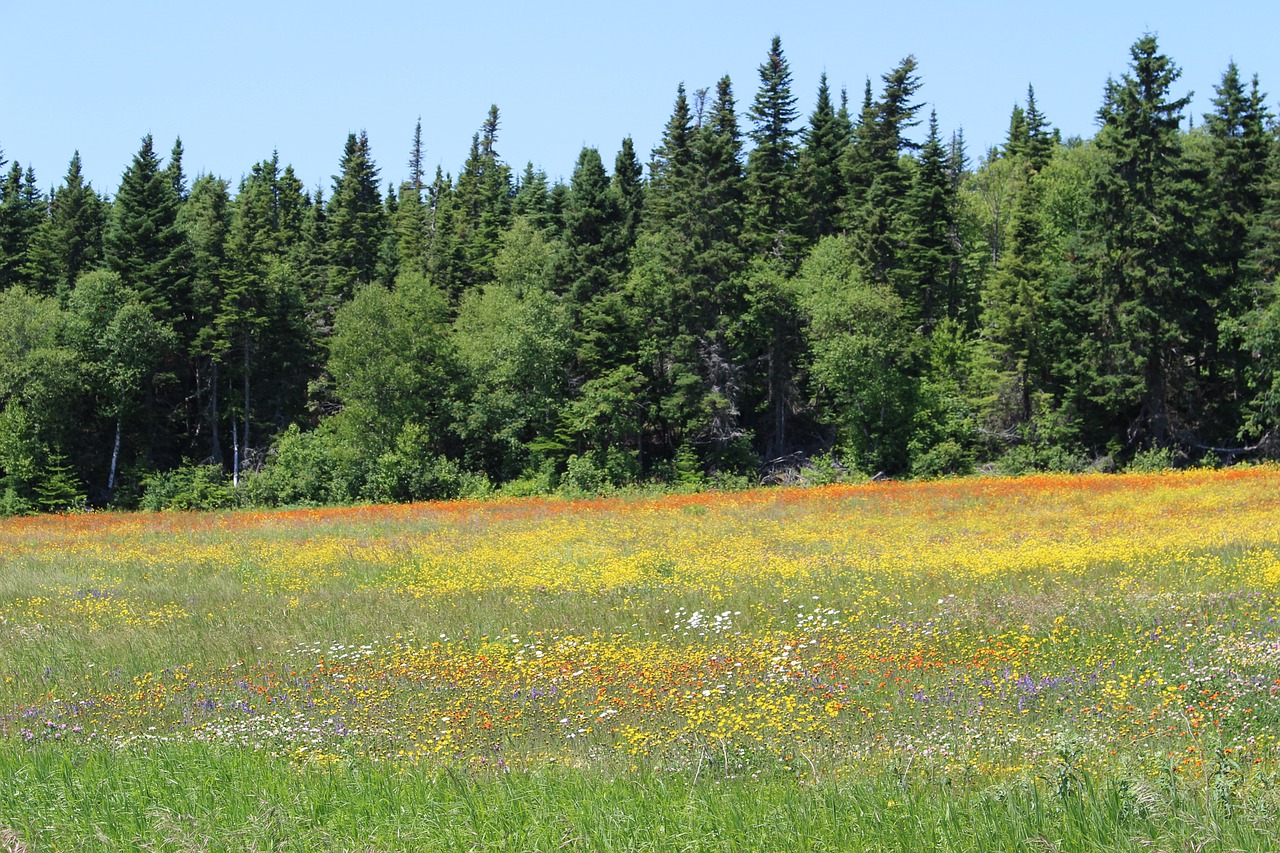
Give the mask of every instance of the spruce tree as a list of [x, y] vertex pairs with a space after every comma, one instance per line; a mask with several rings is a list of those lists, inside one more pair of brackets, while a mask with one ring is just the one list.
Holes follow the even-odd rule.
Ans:
[[[919, 122], [914, 118], [921, 105], [912, 101], [921, 84], [916, 71], [917, 65], [914, 56], [908, 56], [894, 69], [883, 76], [884, 90], [879, 100], [872, 105], [864, 105], [863, 118], [856, 132], [851, 154], [849, 190], [853, 198], [845, 207], [854, 214], [851, 230], [859, 247], [868, 281], [875, 284], [892, 284], [894, 270], [899, 267], [897, 254], [904, 240], [901, 210], [911, 178], [900, 158], [902, 153], [917, 147], [904, 134]], [[915, 300], [912, 294], [899, 292], [903, 302], [909, 304]]]
[[440, 283], [447, 286], [450, 297], [455, 303], [464, 291], [493, 279], [493, 262], [500, 245], [500, 235], [510, 223], [512, 197], [510, 169], [500, 161], [496, 146], [501, 120], [497, 106], [492, 104], [480, 132], [473, 137], [470, 152], [453, 192], [453, 248], [459, 263], [449, 281]]
[[572, 305], [583, 308], [614, 286], [622, 258], [621, 245], [621, 214], [616, 199], [609, 191], [609, 180], [598, 150], [586, 146], [580, 153], [571, 179], [570, 190], [562, 216], [565, 253], [562, 275], [565, 279], [564, 291]]
[[841, 202], [846, 192], [841, 166], [850, 138], [851, 129], [847, 125], [847, 112], [842, 122], [832, 105], [825, 72], [821, 77], [815, 107], [803, 136], [803, 143], [798, 162], [798, 178], [802, 212], [800, 227], [804, 237], [810, 244], [837, 231]]
[[900, 254], [902, 265], [894, 276], [912, 314], [920, 320], [925, 330], [931, 330], [940, 319], [960, 320], [966, 309], [953, 276], [953, 245], [954, 221], [951, 182], [947, 172], [947, 156], [941, 140], [935, 111], [930, 117], [928, 137], [922, 147], [911, 185], [904, 200], [903, 215], [907, 238]]
[[1154, 36], [1144, 36], [1131, 47], [1132, 71], [1108, 83], [1099, 117], [1102, 125], [1096, 141], [1104, 166], [1094, 188], [1093, 248], [1089, 262], [1081, 371], [1087, 404], [1100, 407], [1089, 419], [1102, 429], [1094, 441], [1117, 440], [1136, 448], [1194, 444], [1199, 413], [1193, 410], [1195, 364], [1187, 358], [1188, 334], [1205, 327], [1205, 319], [1211, 313], [1198, 264], [1196, 175], [1185, 158], [1179, 125], [1190, 96], [1174, 97], [1170, 93], [1181, 72], [1159, 49]]
[[1247, 385], [1253, 348], [1242, 337], [1242, 320], [1257, 308], [1266, 288], [1259, 288], [1249, 262], [1251, 236], [1263, 211], [1267, 174], [1274, 138], [1268, 129], [1269, 115], [1255, 75], [1248, 91], [1232, 61], [1215, 90], [1214, 111], [1205, 115], [1202, 130], [1207, 137], [1207, 174], [1205, 201], [1206, 295], [1213, 313], [1206, 312], [1192, 339], [1198, 346], [1198, 360], [1203, 366], [1203, 405], [1206, 412], [1216, 413], [1218, 434], [1232, 434], [1243, 416], [1240, 405], [1250, 397]]
[[48, 215], [47, 205], [36, 185], [34, 172], [30, 166], [24, 171], [19, 163], [14, 161], [0, 189], [0, 291], [26, 281], [25, 269], [28, 264], [28, 255], [37, 232]]
[[[225, 461], [221, 434], [223, 402], [228, 391], [222, 370], [230, 345], [219, 319], [233, 272], [228, 253], [228, 238], [232, 207], [226, 180], [205, 174], [196, 179], [179, 220], [192, 248], [191, 277], [193, 300], [197, 307], [197, 328], [188, 349], [195, 362], [194, 379], [198, 413], [196, 422], [207, 425], [208, 444], [197, 449], [199, 457], [220, 465]], [[242, 181], [241, 196], [246, 195]]]
[[634, 245], [643, 216], [644, 198], [643, 168], [638, 159], [631, 136], [622, 140], [620, 148], [616, 156], [611, 184], [611, 190], [616, 198], [622, 220], [623, 245], [627, 252]]
[[795, 142], [798, 132], [792, 126], [798, 116], [796, 98], [792, 95], [790, 69], [782, 51], [780, 37], [775, 35], [772, 40], [768, 56], [759, 69], [760, 87], [748, 113], [753, 125], [749, 135], [754, 145], [747, 162], [747, 214], [744, 236], [747, 243], [756, 252], [792, 259], [796, 249], [799, 214], [796, 208], [796, 178], [797, 154]]
[[[124, 173], [111, 209], [111, 217], [104, 239], [104, 251], [107, 267], [118, 274], [162, 320], [176, 326], [190, 324], [192, 308], [188, 280], [189, 253], [185, 235], [177, 222], [181, 199], [175, 189], [174, 176], [162, 168], [153, 147], [152, 137], [147, 135], [129, 167]], [[189, 327], [183, 337], [189, 340]]]
[[349, 134], [340, 165], [340, 174], [333, 177], [333, 191], [326, 209], [329, 262], [331, 266], [328, 285], [331, 308], [350, 298], [358, 288], [374, 281], [385, 227], [385, 213], [379, 188], [378, 169], [372, 158], [367, 134], [363, 130], [358, 134]]
[[27, 265], [26, 278], [33, 283], [43, 283], [42, 290], [63, 295], [69, 292], [80, 274], [89, 270], [101, 262], [103, 253], [103, 233], [109, 208], [82, 176], [80, 156], [77, 151], [73, 156], [62, 186], [52, 193], [49, 203], [49, 215], [34, 235]]

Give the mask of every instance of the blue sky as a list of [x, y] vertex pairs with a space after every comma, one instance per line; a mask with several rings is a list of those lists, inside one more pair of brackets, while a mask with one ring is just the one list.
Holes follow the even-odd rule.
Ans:
[[42, 188], [58, 184], [77, 148], [97, 189], [113, 193], [142, 136], [150, 131], [162, 153], [181, 134], [188, 175], [211, 171], [234, 182], [275, 148], [308, 186], [328, 190], [348, 133], [366, 129], [384, 182], [402, 180], [414, 126], [421, 115], [428, 163], [456, 174], [491, 102], [502, 110], [498, 151], [518, 172], [527, 160], [566, 180], [582, 145], [596, 146], [610, 165], [622, 138], [630, 134], [645, 161], [671, 111], [676, 86], [711, 87], [728, 72], [744, 117], [772, 36], [780, 34], [802, 114], [808, 116], [822, 71], [857, 104], [868, 76], [879, 91], [879, 76], [913, 53], [924, 83], [918, 96], [936, 110], [944, 133], [963, 127], [972, 158], [1003, 139], [1011, 108], [1033, 83], [1040, 108], [1065, 135], [1090, 136], [1106, 79], [1127, 71], [1131, 43], [1148, 31], [1184, 71], [1177, 92], [1194, 91], [1197, 122], [1230, 59], [1259, 78], [1274, 113], [1280, 100], [1280, 4], [1269, 2], [1077, 2], [1046, 4], [997, 0], [985, 3], [649, 2], [645, 4], [480, 3], [202, 1], [133, 2], [9, 0], [4, 11], [6, 37], [0, 55], [0, 145], [7, 159], [34, 165]]

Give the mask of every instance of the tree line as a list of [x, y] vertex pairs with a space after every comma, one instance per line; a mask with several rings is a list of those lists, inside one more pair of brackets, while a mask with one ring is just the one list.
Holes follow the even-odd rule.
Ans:
[[820, 78], [812, 109], [803, 120], [780, 39], [773, 38], [752, 101], [741, 111], [728, 76], [708, 88], [677, 88], [672, 113], [645, 169], [630, 139], [623, 139], [609, 170], [597, 148], [583, 148], [567, 184], [528, 165], [517, 175], [499, 154], [500, 111], [491, 107], [458, 174], [426, 173], [420, 120], [410, 146], [407, 180], [384, 188], [365, 133], [349, 135], [329, 192], [309, 191], [274, 152], [233, 185], [217, 175], [185, 176], [180, 140], [164, 160], [148, 135], [109, 200], [85, 181], [77, 153], [59, 187], [42, 193], [32, 168], [0, 161], [0, 511], [11, 513], [85, 506], [189, 506], [415, 500], [502, 489], [515, 494], [565, 488], [593, 491], [640, 482], [743, 483], [809, 463], [816, 470], [927, 477], [976, 470], [1075, 470], [1131, 464], [1224, 462], [1275, 456], [1280, 405], [1280, 136], [1256, 77], [1246, 82], [1233, 62], [1217, 84], [1211, 112], [1193, 122], [1175, 63], [1146, 35], [1132, 45], [1129, 71], [1106, 84], [1093, 139], [1062, 139], [1029, 91], [1012, 111], [1006, 142], [971, 161], [960, 131], [943, 136], [936, 113], [923, 116], [917, 60], [909, 55], [852, 101]]

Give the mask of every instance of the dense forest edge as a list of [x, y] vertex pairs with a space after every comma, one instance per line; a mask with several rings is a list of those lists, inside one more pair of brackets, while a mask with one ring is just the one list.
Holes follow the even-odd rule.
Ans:
[[309, 190], [277, 153], [252, 166], [236, 186], [216, 175], [185, 176], [180, 139], [165, 160], [147, 135], [110, 200], [85, 181], [77, 153], [59, 187], [43, 193], [32, 168], [0, 160], [0, 515], [104, 507], [160, 509], [404, 501], [490, 494], [591, 493], [644, 485], [729, 488], [767, 482], [1229, 464], [1280, 457], [1280, 131], [1258, 82], [1230, 63], [1215, 87], [1211, 113], [1190, 117], [1177, 66], [1148, 34], [1132, 45], [1129, 71], [1105, 84], [1095, 137], [1063, 139], [1037, 105], [1033, 87], [1011, 113], [1006, 143], [971, 158], [960, 130], [944, 136], [936, 113], [924, 116], [918, 62], [910, 55], [853, 99], [819, 79], [811, 112], [803, 119], [780, 38], [774, 37], [742, 120], [729, 77], [706, 88], [677, 87], [673, 110], [646, 168], [628, 137], [608, 170], [598, 148], [583, 148], [567, 185], [528, 165], [518, 173], [498, 155], [500, 112], [491, 106], [457, 175], [425, 172], [422, 121], [412, 134], [405, 181], [383, 187], [366, 133], [349, 135], [329, 191]]

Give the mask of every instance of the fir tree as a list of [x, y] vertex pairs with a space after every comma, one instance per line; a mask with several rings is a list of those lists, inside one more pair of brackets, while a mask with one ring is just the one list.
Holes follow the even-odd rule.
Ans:
[[62, 186], [54, 191], [49, 202], [49, 215], [34, 236], [25, 275], [30, 282], [42, 284], [41, 289], [61, 295], [68, 293], [81, 273], [89, 270], [101, 262], [103, 253], [103, 235], [108, 209], [104, 202], [83, 178], [80, 158], [77, 151], [73, 156]]
[[1095, 187], [1094, 249], [1088, 283], [1082, 374], [1088, 401], [1102, 409], [1091, 414], [1095, 424], [1113, 429], [1109, 437], [1141, 449], [1196, 441], [1197, 413], [1191, 409], [1194, 365], [1187, 360], [1188, 333], [1203, 326], [1208, 306], [1197, 264], [1196, 223], [1196, 176], [1184, 157], [1179, 123], [1190, 96], [1175, 98], [1169, 92], [1181, 73], [1169, 58], [1159, 53], [1155, 37], [1145, 36], [1132, 46], [1132, 71], [1108, 85], [1099, 115], [1102, 125], [1096, 141], [1105, 166]]
[[367, 134], [363, 131], [359, 134], [349, 134], [340, 165], [340, 174], [333, 177], [333, 191], [326, 210], [329, 261], [331, 265], [329, 284], [329, 296], [334, 306], [350, 298], [359, 287], [375, 281], [385, 222], [385, 213], [379, 188], [378, 169], [372, 158]]
[[792, 95], [790, 69], [782, 51], [780, 37], [774, 35], [767, 59], [759, 68], [761, 85], [748, 113], [753, 125], [749, 135], [754, 145], [747, 162], [747, 217], [744, 239], [757, 251], [791, 259], [796, 242], [798, 213], [795, 209], [796, 152], [795, 139], [798, 133], [792, 126], [798, 116], [796, 98]]
[[34, 172], [30, 166], [24, 171], [19, 163], [14, 161], [0, 189], [0, 291], [26, 281], [25, 269], [28, 264], [28, 253], [38, 230], [47, 217], [48, 208], [36, 185]]
[[108, 268], [117, 273], [163, 321], [189, 323], [192, 310], [188, 288], [188, 249], [183, 231], [177, 223], [181, 199], [176, 190], [174, 175], [161, 168], [154, 150], [151, 136], [147, 134], [130, 167], [123, 174], [118, 192], [112, 204], [110, 222], [104, 238], [104, 252]]
[[821, 76], [816, 104], [803, 137], [803, 144], [798, 163], [798, 177], [803, 210], [801, 229], [804, 237], [811, 243], [825, 236], [836, 233], [841, 201], [846, 193], [841, 166], [850, 137], [851, 130], [847, 125], [847, 110], [842, 121], [832, 106], [825, 73]]

